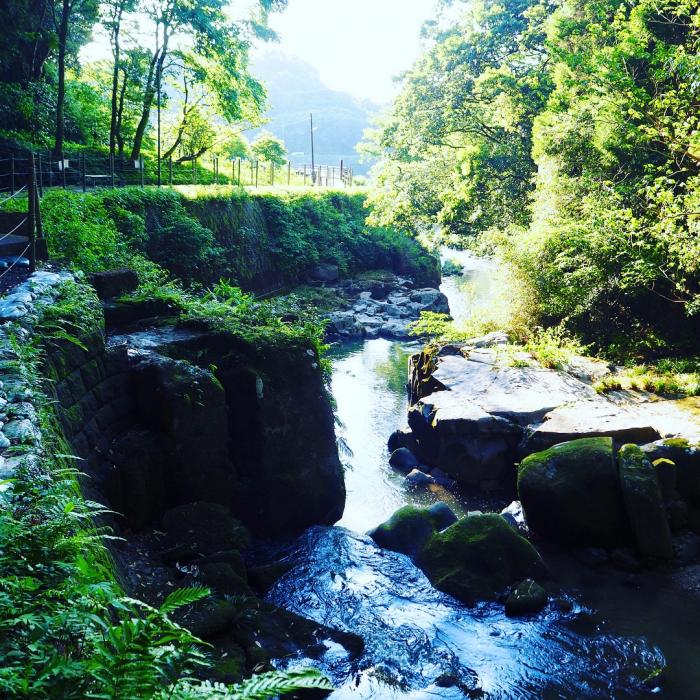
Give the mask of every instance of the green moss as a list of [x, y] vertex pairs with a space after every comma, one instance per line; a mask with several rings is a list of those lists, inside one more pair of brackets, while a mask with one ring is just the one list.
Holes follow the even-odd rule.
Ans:
[[529, 526], [543, 536], [569, 544], [580, 546], [611, 546], [625, 541], [629, 537], [622, 501], [618, 474], [614, 459], [611, 438], [601, 437], [575, 440], [559, 444], [547, 450], [527, 456], [518, 467], [517, 489]]
[[417, 558], [417, 562], [435, 587], [448, 593], [468, 604], [472, 604], [479, 600], [492, 600], [498, 598], [506, 588], [524, 578], [546, 576], [546, 569], [536, 549], [526, 540], [515, 532], [500, 515], [486, 514], [466, 517], [430, 538]]
[[427, 541], [434, 533], [438, 526], [438, 519], [426, 508], [421, 508], [411, 505], [407, 505], [398, 510], [387, 520], [369, 533], [372, 538], [379, 546], [413, 556], [419, 552]]
[[637, 445], [627, 444], [622, 447], [617, 455], [624, 502], [637, 550], [645, 556], [669, 559], [673, 557], [673, 551], [669, 526], [666, 517], [661, 489], [657, 480], [656, 472], [646, 455]]

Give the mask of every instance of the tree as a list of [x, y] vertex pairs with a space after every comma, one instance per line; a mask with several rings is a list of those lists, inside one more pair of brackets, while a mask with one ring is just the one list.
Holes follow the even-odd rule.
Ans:
[[[371, 150], [382, 158], [377, 174], [379, 186], [373, 200], [376, 207], [375, 219], [404, 226], [431, 228], [437, 223], [459, 234], [475, 233], [510, 223], [526, 223], [535, 167], [531, 154], [533, 119], [546, 103], [552, 84], [547, 70], [542, 25], [548, 9], [545, 0], [513, 0], [505, 4], [490, 0], [479, 3], [443, 2], [452, 12], [425, 26], [428, 48], [403, 79], [403, 88], [389, 115], [370, 137], [374, 140]], [[447, 19], [459, 4], [465, 8], [457, 21]]]
[[287, 152], [284, 143], [279, 139], [269, 132], [263, 131], [251, 145], [252, 154], [258, 159], [280, 166], [285, 164]]
[[114, 156], [117, 144], [118, 119], [120, 92], [121, 49], [121, 36], [124, 17], [136, 7], [136, 0], [104, 0], [101, 9], [103, 26], [108, 30], [113, 59], [111, 85], [109, 147], [111, 156]]
[[152, 51], [146, 78], [141, 114], [135, 131], [131, 157], [135, 161], [140, 155], [144, 136], [157, 90], [162, 81], [167, 58], [173, 41], [184, 34], [193, 47], [192, 53], [202, 59], [208, 70], [206, 75], [209, 86], [218, 95], [223, 117], [229, 120], [243, 118], [255, 121], [259, 119], [265, 95], [263, 88], [248, 72], [248, 50], [253, 36], [268, 38], [272, 36], [267, 27], [269, 11], [284, 8], [287, 0], [256, 0], [253, 19], [233, 24], [226, 12], [227, 0], [201, 0], [195, 4], [187, 0], [151, 0], [144, 8], [153, 22], [155, 45]]
[[[84, 44], [97, 17], [98, 0], [59, 0], [51, 6], [53, 23], [56, 32], [57, 52], [57, 85], [56, 108], [56, 126], [53, 152], [59, 158], [63, 151], [65, 134], [65, 125], [64, 112], [66, 88], [66, 65], [72, 47], [77, 56], [77, 48]], [[68, 45], [71, 40], [73, 45]]]

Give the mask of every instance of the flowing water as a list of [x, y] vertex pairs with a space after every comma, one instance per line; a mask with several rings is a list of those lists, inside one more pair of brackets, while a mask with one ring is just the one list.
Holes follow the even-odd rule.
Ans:
[[[665, 577], [651, 574], [634, 578], [607, 570], [589, 570], [573, 561], [550, 554], [548, 562], [574, 603], [571, 612], [549, 611], [533, 618], [517, 620], [506, 618], [500, 605], [486, 604], [470, 609], [434, 589], [407, 557], [378, 548], [364, 534], [406, 503], [425, 504], [443, 499], [460, 515], [483, 506], [476, 497], [458, 497], [437, 487], [433, 491], [407, 488], [402, 476], [388, 466], [387, 437], [406, 423], [407, 403], [405, 387], [408, 356], [420, 346], [410, 343], [375, 339], [339, 347], [334, 353], [332, 386], [345, 445], [347, 504], [343, 518], [335, 528], [312, 528], [284, 551], [296, 566], [270, 591], [270, 601], [324, 624], [361, 635], [366, 648], [360, 659], [350, 659], [339, 646], [330, 645], [325, 655], [313, 661], [332, 677], [338, 689], [331, 698], [464, 698], [528, 699], [639, 698], [654, 694], [678, 700], [697, 698], [700, 686], [699, 637], [700, 617], [696, 600], [676, 589]], [[449, 253], [466, 267], [463, 275], [449, 278], [442, 284], [456, 319], [463, 319], [480, 304], [487, 305], [497, 292], [490, 264], [463, 253]], [[662, 686], [642, 681], [656, 669], [668, 665]]]

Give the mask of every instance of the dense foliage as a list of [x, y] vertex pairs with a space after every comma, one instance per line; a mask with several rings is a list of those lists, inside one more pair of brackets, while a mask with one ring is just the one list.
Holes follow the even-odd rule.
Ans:
[[[238, 18], [234, 22], [230, 4], [224, 0], [154, 0], [11, 0], [4, 4], [3, 50], [0, 54], [0, 134], [12, 145], [51, 148], [56, 158], [75, 143], [134, 160], [154, 144], [153, 112], [161, 106], [164, 110], [162, 152], [188, 161], [214, 148], [225, 154], [238, 141], [240, 125], [260, 122], [266, 90], [249, 72], [248, 57], [252, 40], [274, 37], [268, 26], [269, 13], [283, 8], [287, 0], [259, 0], [234, 9]], [[111, 57], [89, 62], [80, 51], [93, 39], [110, 48]]]
[[172, 613], [209, 595], [205, 588], [185, 588], [164, 594], [157, 609], [125, 596], [117, 580], [104, 541], [110, 531], [96, 524], [104, 510], [81, 496], [75, 462], [61, 434], [53, 404], [43, 392], [46, 388], [42, 370], [44, 350], [56, 344], [76, 343], [102, 322], [101, 312], [91, 288], [65, 281], [54, 304], [42, 313], [35, 334], [20, 341], [16, 326], [4, 327], [11, 339], [13, 360], [5, 360], [5, 368], [16, 380], [31, 387], [42, 439], [42, 450], [28, 453], [24, 444], [11, 447], [12, 457], [22, 461], [11, 480], [0, 482], [0, 627], [0, 693], [1, 697], [75, 699], [169, 698], [184, 700], [191, 698], [270, 698], [293, 688], [330, 688], [328, 681], [312, 670], [263, 674], [233, 687], [201, 681], [212, 665], [205, 645], [171, 619]]
[[52, 255], [66, 259], [82, 269], [90, 271], [128, 264], [144, 269], [145, 258], [168, 270], [185, 283], [215, 284], [221, 277], [247, 290], [270, 290], [299, 282], [320, 262], [337, 264], [342, 275], [374, 268], [390, 268], [412, 275], [422, 284], [434, 282], [439, 274], [436, 261], [413, 238], [389, 228], [366, 226], [365, 195], [320, 191], [249, 193], [238, 188], [200, 189], [190, 196], [171, 189], [148, 189], [127, 188], [86, 194], [56, 191], [48, 192], [42, 202], [45, 229]]
[[563, 324], [615, 356], [632, 350], [667, 353], [693, 343], [700, 306], [700, 251], [698, 247], [698, 200], [700, 196], [700, 145], [698, 128], [700, 16], [697, 3], [686, 0], [641, 0], [598, 2], [587, 0], [513, 0], [503, 3], [485, 0], [476, 3], [444, 2], [438, 19], [426, 28], [427, 51], [404, 79], [404, 88], [385, 124], [375, 133], [372, 148], [383, 156], [375, 202], [379, 221], [425, 226], [436, 221], [466, 244], [486, 231], [488, 240], [515, 269], [523, 285], [523, 298], [532, 323]]

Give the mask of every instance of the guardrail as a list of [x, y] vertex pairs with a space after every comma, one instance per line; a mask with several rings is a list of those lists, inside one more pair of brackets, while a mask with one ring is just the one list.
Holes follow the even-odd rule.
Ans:
[[38, 192], [41, 197], [45, 189], [55, 187], [79, 189], [83, 191], [100, 186], [117, 187], [129, 186], [227, 184], [249, 187], [284, 185], [291, 186], [352, 187], [354, 171], [341, 161], [339, 166], [285, 163], [280, 165], [260, 160], [210, 158], [205, 160], [196, 157], [186, 160], [161, 160], [160, 169], [156, 160], [142, 157], [135, 161], [122, 157], [83, 152], [62, 153], [59, 157], [44, 153], [16, 155], [11, 153], [0, 158], [0, 195], [5, 192], [10, 196], [28, 187], [30, 175], [30, 161], [33, 160]]

